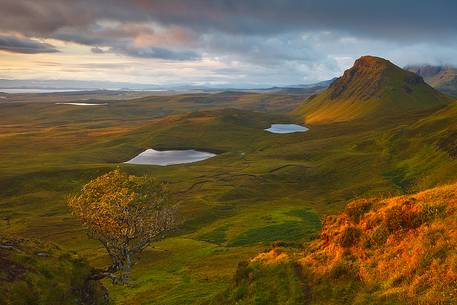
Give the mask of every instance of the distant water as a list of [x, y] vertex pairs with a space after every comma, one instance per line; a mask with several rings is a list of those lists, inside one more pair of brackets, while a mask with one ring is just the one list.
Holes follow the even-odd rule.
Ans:
[[65, 102], [61, 102], [59, 103], [54, 103], [57, 105], [66, 105], [83, 106], [102, 106], [109, 105], [106, 103], [92, 103], [74, 102], [69, 102], [63, 103]]
[[84, 90], [72, 89], [29, 89], [25, 88], [23, 89], [19, 88], [15, 89], [4, 89], [0, 88], [0, 92], [9, 93], [9, 94], [22, 93], [50, 93], [69, 92], [82, 91]]
[[181, 150], [159, 151], [152, 149], [148, 149], [141, 153], [132, 159], [124, 163], [132, 164], [153, 165], [159, 165], [164, 166], [168, 165], [189, 163], [201, 161], [216, 156], [216, 154], [211, 153], [207, 152], [203, 152], [194, 150]]
[[307, 127], [295, 124], [272, 124], [270, 128], [264, 130], [273, 133], [284, 134], [298, 132], [305, 132], [309, 130]]

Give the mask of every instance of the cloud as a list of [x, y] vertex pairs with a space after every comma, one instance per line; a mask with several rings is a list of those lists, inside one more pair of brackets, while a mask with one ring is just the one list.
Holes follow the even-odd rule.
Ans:
[[[414, 0], [344, 0], [179, 0], [1, 0], [0, 27], [3, 33], [11, 33], [19, 37], [50, 39], [84, 45], [99, 61], [117, 55], [123, 60], [140, 63], [128, 71], [145, 80], [153, 68], [167, 77], [166, 83], [174, 78], [185, 80], [184, 73], [168, 63], [173, 61], [181, 65], [189, 61], [194, 68], [187, 68], [186, 73], [199, 81], [250, 82], [256, 81], [268, 84], [279, 84], [308, 82], [330, 78], [339, 74], [360, 55], [370, 54], [388, 57], [398, 64], [405, 65], [411, 61], [446, 62], [455, 63], [457, 56], [457, 28], [455, 20], [457, 13], [457, 2], [453, 0], [420, 1]], [[42, 44], [43, 49], [56, 50], [51, 46]], [[66, 44], [56, 43], [63, 52]], [[140, 70], [147, 67], [146, 72]]]
[[116, 48], [111, 48], [111, 52], [122, 54], [134, 57], [147, 58], [151, 58], [167, 60], [175, 60], [179, 61], [190, 60], [196, 60], [200, 58], [200, 56], [198, 53], [191, 51], [175, 51], [167, 49], [161, 48], [152, 47], [142, 48], [136, 48], [114, 47]]
[[164, 28], [154, 24], [146, 24], [111, 22], [102, 21], [90, 26], [83, 28], [64, 28], [55, 32], [53, 38], [85, 45], [92, 46], [91, 52], [96, 54], [111, 53], [115, 53], [132, 57], [145, 58], [151, 58], [182, 61], [183, 60], [196, 60], [201, 58], [200, 54], [194, 50], [189, 50], [197, 36], [193, 37], [193, 33], [178, 27], [168, 27]]
[[0, 50], [9, 52], [18, 53], [28, 54], [49, 53], [54, 53], [59, 52], [55, 47], [49, 44], [30, 39], [11, 36], [0, 35]]
[[233, 0], [108, 0], [101, 1], [83, 0], [16, 0], [2, 3], [0, 26], [5, 31], [19, 31], [33, 35], [51, 35], [60, 29], [67, 27], [76, 28], [83, 28], [100, 20], [112, 20], [120, 22], [145, 22], [153, 21], [167, 26], [175, 25], [191, 29], [198, 32], [215, 31], [245, 35], [266, 35], [284, 32], [310, 30], [340, 30], [358, 34], [382, 36], [397, 39], [420, 39], [426, 35], [430, 39], [456, 35], [455, 17], [457, 12], [457, 2], [450, 0], [420, 1], [414, 0], [392, 0], [376, 1], [354, 0], [339, 1], [331, 0], [269, 0], [247, 0], [243, 1]]
[[92, 47], [91, 50], [92, 53], [97, 54], [104, 54], [105, 52], [104, 50], [98, 47]]

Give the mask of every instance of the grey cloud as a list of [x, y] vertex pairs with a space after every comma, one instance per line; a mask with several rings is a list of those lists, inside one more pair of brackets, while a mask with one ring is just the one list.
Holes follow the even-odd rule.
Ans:
[[[170, 0], [0, 0], [0, 29], [4, 32], [15, 32], [29, 37], [52, 38], [90, 46], [93, 53], [107, 52], [142, 58], [155, 58], [173, 61], [197, 60], [203, 56], [223, 63], [224, 69], [211, 68], [207, 71], [198, 70], [212, 78], [249, 80], [254, 78], [266, 83], [291, 83], [329, 78], [337, 75], [358, 56], [366, 54], [385, 56], [402, 65], [423, 60], [438, 62], [455, 60], [457, 53], [454, 43], [457, 39], [457, 1], [449, 0], [420, 1], [416, 0], [387, 0], [381, 1], [351, 0]], [[182, 37], [172, 31], [168, 34], [166, 30], [178, 28], [187, 32]], [[177, 37], [179, 41], [167, 39], [167, 34], [170, 38]], [[139, 68], [135, 73], [142, 73]], [[165, 29], [165, 34], [159, 31]]]
[[376, 1], [354, 0], [339, 1], [331, 0], [247, 0], [243, 1], [231, 0], [104, 0], [97, 1], [89, 0], [0, 0], [4, 3], [0, 15], [0, 27], [5, 30], [19, 30], [27, 33], [49, 35], [64, 27], [86, 26], [102, 19], [124, 22], [140, 22], [155, 21], [167, 25], [179, 25], [192, 28], [198, 32], [214, 30], [240, 34], [268, 34], [289, 31], [318, 30], [339, 30], [368, 35], [379, 35], [399, 39], [420, 39], [426, 35], [431, 39], [438, 37], [456, 34], [456, 26], [457, 2], [450, 0], [420, 1], [414, 0], [392, 0]]
[[147, 58], [153, 58], [167, 60], [175, 60], [179, 61], [186, 60], [196, 60], [200, 58], [200, 56], [198, 53], [191, 51], [176, 51], [168, 49], [162, 48], [151, 47], [145, 48], [114, 47], [109, 51], [116, 53], [122, 54], [134, 57]]
[[[114, 53], [121, 54], [133, 57], [146, 58], [152, 58], [172, 60], [197, 60], [201, 56], [195, 51], [188, 50], [187, 46], [171, 46], [169, 42], [164, 46], [136, 46], [135, 39], [143, 35], [152, 36], [156, 35], [153, 29], [145, 25], [128, 24], [120, 24], [105, 26], [98, 24], [84, 27], [74, 28], [62, 28], [55, 33], [53, 37], [60, 40], [73, 42], [85, 45], [93, 46], [90, 51], [95, 54], [110, 53]], [[105, 47], [109, 50], [100, 47]]]
[[[31, 37], [54, 38], [96, 47], [104, 46], [130, 56], [176, 59], [195, 59], [199, 57], [196, 50], [204, 35], [219, 35], [224, 39], [230, 39], [231, 36], [246, 37], [255, 43], [257, 38], [314, 31], [328, 31], [360, 37], [382, 39], [407, 44], [424, 41], [445, 43], [457, 39], [457, 2], [452, 0], [419, 1], [415, 0], [386, 0], [382, 1], [348, 0], [344, 1], [330, 0], [188, 0], [61, 0], [1, 0], [0, 27], [3, 31], [18, 32]], [[148, 29], [142, 26], [152, 22], [167, 27], [177, 26], [194, 32], [194, 42], [186, 41], [187, 45], [170, 47], [166, 42], [158, 45], [136, 47], [131, 41]], [[103, 21], [121, 24], [116, 28], [108, 29], [99, 24]], [[252, 53], [253, 49], [247, 42], [243, 47], [239, 42], [239, 51]], [[292, 52], [278, 51], [279, 55], [303, 57]], [[139, 28], [126, 29], [121, 26], [135, 23]], [[262, 50], [258, 58], [262, 56], [266, 50]]]
[[93, 47], [92, 49], [91, 47], [91, 52], [95, 54], [102, 54], [106, 52], [102, 49], [98, 47]]
[[43, 53], [54, 53], [59, 51], [55, 47], [49, 44], [40, 42], [38, 41], [25, 38], [21, 38], [13, 36], [0, 36], [0, 50], [16, 53], [32, 54]]

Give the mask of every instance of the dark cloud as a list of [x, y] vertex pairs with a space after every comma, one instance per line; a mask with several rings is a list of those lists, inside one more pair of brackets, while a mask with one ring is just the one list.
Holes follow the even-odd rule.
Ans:
[[16, 53], [32, 54], [43, 53], [54, 53], [59, 51], [56, 48], [49, 44], [40, 42], [38, 41], [25, 38], [21, 38], [13, 36], [0, 36], [0, 50]]
[[85, 27], [99, 20], [114, 20], [122, 22], [138, 22], [155, 21], [165, 25], [181, 25], [199, 31], [215, 30], [240, 34], [268, 34], [286, 31], [321, 30], [340, 30], [375, 35], [385, 35], [390, 37], [407, 38], [413, 37], [418, 38], [428, 35], [439, 36], [456, 34], [457, 2], [452, 0], [419, 1], [415, 0], [389, 0], [379, 1], [349, 0], [343, 1], [333, 0], [231, 0], [97, 0], [1, 0], [0, 27], [5, 30], [17, 30], [30, 34], [50, 35], [65, 27]]
[[[187, 59], [197, 58], [194, 44], [199, 44], [202, 36], [206, 34], [222, 35], [226, 34], [250, 37], [266, 36], [314, 31], [329, 31], [345, 33], [359, 37], [372, 37], [405, 43], [429, 41], [455, 40], [457, 36], [457, 1], [451, 0], [420, 1], [414, 0], [392, 0], [376, 1], [354, 0], [244, 0], [91, 0], [0, 0], [0, 30], [12, 32], [17, 32], [30, 37], [51, 38], [74, 42], [95, 47], [103, 46], [112, 48], [130, 56]], [[152, 22], [165, 27], [179, 27], [194, 33], [194, 42], [186, 41], [179, 46], [170, 47], [168, 41], [159, 41], [146, 46], [138, 46], [133, 42], [141, 35], [155, 35], [154, 31], [144, 25]], [[103, 22], [114, 23], [114, 28], [104, 27]]]
[[93, 47], [92, 49], [91, 47], [91, 52], [95, 54], [102, 54], [106, 52], [102, 49], [98, 47]]

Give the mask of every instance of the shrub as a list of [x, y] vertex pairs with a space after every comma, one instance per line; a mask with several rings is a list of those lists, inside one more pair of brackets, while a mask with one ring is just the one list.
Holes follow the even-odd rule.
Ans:
[[378, 245], [381, 245], [385, 243], [386, 242], [389, 235], [389, 233], [386, 226], [384, 225], [380, 225], [374, 232], [372, 236], [372, 240]]
[[356, 244], [359, 240], [361, 236], [362, 232], [359, 228], [351, 226], [347, 226], [343, 231], [340, 237], [339, 242], [340, 245], [346, 248], [350, 247]]
[[362, 199], [358, 200], [356, 200], [351, 202], [347, 205], [345, 209], [345, 213], [353, 222], [358, 223], [364, 214], [368, 212], [372, 207], [372, 200]]
[[250, 272], [252, 271], [250, 267], [249, 266], [249, 262], [245, 261], [242, 261], [238, 263], [238, 267], [236, 271], [235, 277], [235, 281], [236, 285], [238, 285], [243, 281], [248, 279], [249, 277]]
[[414, 203], [410, 201], [406, 201], [403, 204], [395, 206], [391, 208], [386, 211], [385, 220], [387, 228], [390, 233], [397, 231], [409, 229], [414, 228], [420, 225], [417, 220], [420, 215], [420, 212], [417, 212], [413, 207]]
[[446, 212], [447, 203], [442, 203], [434, 205], [427, 204], [427, 203], [423, 204], [422, 209], [421, 216], [422, 222], [426, 222], [437, 218], [441, 218], [445, 216]]
[[329, 274], [330, 278], [335, 279], [348, 278], [357, 278], [358, 269], [355, 265], [350, 262], [346, 260], [340, 260], [336, 265], [331, 268]]

